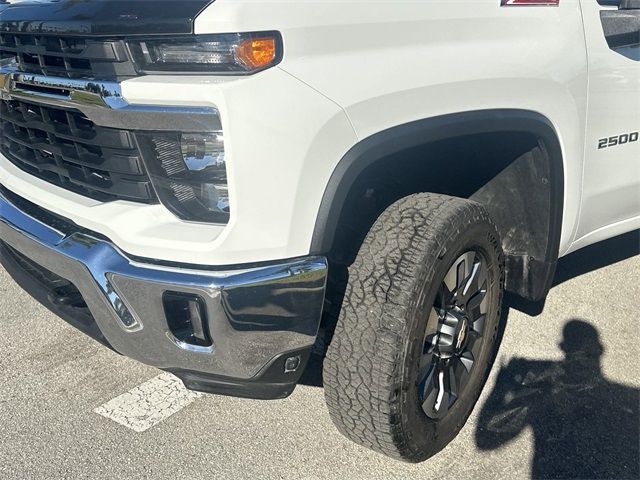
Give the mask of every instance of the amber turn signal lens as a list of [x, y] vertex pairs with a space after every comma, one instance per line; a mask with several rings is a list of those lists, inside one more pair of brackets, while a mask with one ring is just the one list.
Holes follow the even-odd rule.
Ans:
[[257, 38], [244, 40], [238, 44], [236, 51], [236, 57], [251, 69], [261, 69], [269, 66], [277, 59], [277, 46], [275, 38]]
[[138, 70], [145, 73], [170, 72], [185, 74], [194, 73], [219, 75], [224, 74], [239, 75], [252, 74], [275, 65], [283, 58], [282, 38], [279, 32], [250, 32], [186, 36], [188, 37], [136, 39], [128, 42]]

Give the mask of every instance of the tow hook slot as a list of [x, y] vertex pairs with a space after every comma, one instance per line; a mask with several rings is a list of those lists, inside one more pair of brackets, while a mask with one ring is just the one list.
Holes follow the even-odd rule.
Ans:
[[203, 299], [196, 295], [174, 292], [165, 292], [163, 296], [163, 305], [168, 326], [171, 332], [176, 339], [183, 343], [200, 347], [207, 347], [212, 345], [208, 326], [205, 303]]

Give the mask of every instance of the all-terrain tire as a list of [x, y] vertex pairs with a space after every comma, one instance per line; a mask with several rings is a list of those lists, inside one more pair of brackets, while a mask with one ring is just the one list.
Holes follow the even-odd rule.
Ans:
[[[349, 271], [348, 283], [334, 334], [329, 345], [323, 368], [326, 401], [331, 418], [341, 433], [357, 443], [394, 458], [410, 462], [423, 461], [439, 451], [457, 435], [473, 409], [488, 375], [495, 354], [504, 281], [504, 260], [498, 231], [485, 209], [475, 202], [437, 194], [423, 193], [405, 197], [387, 208], [370, 229]], [[486, 303], [487, 307], [481, 350], [467, 385], [444, 418], [434, 419], [425, 414], [418, 389], [418, 379], [428, 313], [433, 307], [437, 290], [455, 259], [469, 249], [481, 252], [487, 262]]]

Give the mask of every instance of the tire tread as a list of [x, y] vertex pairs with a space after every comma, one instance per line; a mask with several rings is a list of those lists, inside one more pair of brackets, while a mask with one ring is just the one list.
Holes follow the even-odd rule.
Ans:
[[404, 424], [402, 408], [403, 356], [408, 349], [406, 344], [412, 327], [409, 313], [415, 305], [417, 293], [415, 277], [420, 276], [431, 282], [435, 271], [435, 261], [425, 262], [425, 253], [442, 257], [448, 242], [460, 232], [462, 226], [480, 222], [493, 223], [483, 207], [471, 201], [439, 194], [421, 193], [403, 198], [386, 209], [375, 222], [365, 239], [354, 262], [349, 268], [349, 278], [332, 341], [329, 346], [323, 368], [326, 401], [332, 420], [341, 433], [355, 442], [391, 457], [410, 462], [424, 461], [425, 452], [416, 449]]

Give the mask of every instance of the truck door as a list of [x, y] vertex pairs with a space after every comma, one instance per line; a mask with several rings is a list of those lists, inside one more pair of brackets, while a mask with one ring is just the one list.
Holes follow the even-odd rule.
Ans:
[[640, 0], [581, 0], [589, 64], [588, 114], [587, 123], [582, 205], [576, 240], [576, 248], [619, 234], [640, 228], [640, 11]]

